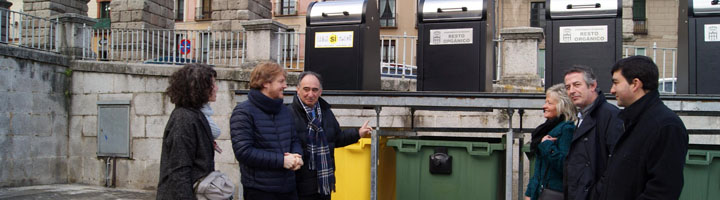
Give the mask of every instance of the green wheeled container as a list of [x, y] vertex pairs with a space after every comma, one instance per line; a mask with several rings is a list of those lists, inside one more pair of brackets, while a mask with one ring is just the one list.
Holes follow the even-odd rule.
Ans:
[[[528, 158], [529, 162], [529, 176], [530, 178], [533, 176], [534, 172], [534, 167], [536, 159], [535, 160], [535, 155], [530, 153], [530, 144], [524, 144], [522, 147], [522, 152], [524, 152]], [[527, 183], [524, 184], [526, 185], [522, 187], [527, 187]]]
[[691, 145], [688, 153], [684, 170], [684, 186], [679, 200], [716, 200], [720, 199], [720, 150], [713, 150], [693, 149]]
[[396, 149], [396, 200], [427, 200], [450, 199], [497, 200], [504, 198], [505, 160], [505, 149], [500, 139], [481, 141], [458, 141], [436, 140], [402, 139], [390, 139], [386, 144]]

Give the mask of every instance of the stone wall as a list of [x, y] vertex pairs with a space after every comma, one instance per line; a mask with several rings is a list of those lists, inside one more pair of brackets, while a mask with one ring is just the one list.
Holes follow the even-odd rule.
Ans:
[[73, 13], [87, 16], [88, 8], [88, 4], [89, 0], [23, 0], [23, 12], [27, 14], [39, 17], [47, 18], [58, 14], [67, 13]]
[[[182, 66], [178, 65], [148, 65], [121, 63], [75, 61], [72, 66], [73, 73], [72, 78], [69, 136], [70, 149], [68, 157], [69, 179], [71, 183], [80, 183], [94, 185], [105, 185], [105, 159], [97, 157], [97, 102], [109, 100], [130, 100], [130, 113], [131, 159], [117, 158], [116, 186], [120, 188], [145, 189], [155, 190], [158, 180], [163, 131], [174, 106], [164, 92], [168, 85], [168, 77]], [[226, 173], [238, 184], [239, 177], [238, 164], [234, 157], [229, 138], [229, 118], [234, 106], [234, 90], [246, 88], [249, 72], [217, 68], [219, 90], [216, 102], [210, 104], [216, 112], [213, 118], [223, 131], [217, 142], [225, 152], [216, 155], [216, 168]]]
[[68, 90], [69, 74], [67, 73], [68, 59], [58, 54], [38, 51], [4, 45], [0, 45], [0, 187], [66, 183], [68, 177], [67, 162], [66, 158], [68, 154], [68, 134], [67, 127], [68, 113], [67, 108], [69, 102], [65, 94]]

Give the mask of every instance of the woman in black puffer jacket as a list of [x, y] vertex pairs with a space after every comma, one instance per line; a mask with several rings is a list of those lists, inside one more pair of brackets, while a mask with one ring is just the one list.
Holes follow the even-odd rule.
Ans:
[[282, 67], [274, 63], [261, 63], [251, 72], [250, 83], [250, 92], [247, 100], [237, 105], [232, 114], [230, 122], [233, 149], [236, 158], [239, 162], [241, 171], [241, 182], [243, 186], [243, 197], [247, 200], [297, 199], [294, 170], [299, 169], [302, 165], [302, 149], [294, 128], [294, 120], [288, 108], [283, 105], [283, 91], [287, 86], [285, 81], [286, 73]]

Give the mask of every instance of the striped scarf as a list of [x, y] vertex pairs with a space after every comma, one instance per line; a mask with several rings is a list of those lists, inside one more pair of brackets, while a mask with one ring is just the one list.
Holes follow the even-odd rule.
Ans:
[[332, 165], [333, 161], [330, 152], [330, 148], [327, 141], [327, 138], [323, 129], [321, 119], [322, 114], [319, 108], [319, 104], [317, 104], [312, 108], [303, 105], [310, 123], [308, 123], [308, 141], [307, 148], [310, 154], [309, 157], [309, 170], [317, 170], [318, 186], [318, 194], [329, 195], [335, 190], [335, 181], [334, 170]]

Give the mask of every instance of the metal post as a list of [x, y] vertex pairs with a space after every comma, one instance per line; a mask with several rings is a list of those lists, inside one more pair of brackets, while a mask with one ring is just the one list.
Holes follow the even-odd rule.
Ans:
[[277, 46], [277, 52], [276, 63], [280, 64], [281, 52], [281, 41], [279, 40], [280, 36], [281, 32], [282, 34], [282, 29], [280, 28], [278, 28], [278, 31], [276, 37], [278, 38], [277, 43], [278, 43]]
[[509, 119], [509, 128], [506, 134], [506, 165], [505, 170], [506, 168], [505, 189], [505, 200], [512, 200], [512, 187], [513, 173], [513, 145], [514, 135], [512, 127], [512, 118], [514, 111], [512, 108], [508, 108], [507, 111]]
[[519, 131], [518, 138], [519, 142], [518, 161], [519, 161], [518, 168], [518, 194], [517, 199], [519, 200], [523, 200], [524, 198], [523, 192], [524, 180], [524, 159], [523, 154], [522, 147], [524, 144], [523, 124], [522, 121], [523, 121], [524, 109], [519, 109], [518, 112], [520, 118], [519, 119]]
[[376, 130], [371, 135], [371, 189], [370, 200], [377, 200], [377, 178], [379, 154], [379, 136], [378, 136], [380, 129], [380, 114], [383, 107], [379, 106], [375, 107], [376, 115]]

